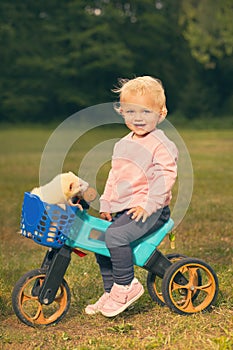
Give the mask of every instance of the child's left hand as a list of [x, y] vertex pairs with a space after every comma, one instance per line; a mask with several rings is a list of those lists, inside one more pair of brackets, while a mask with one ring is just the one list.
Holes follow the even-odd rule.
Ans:
[[130, 209], [127, 213], [127, 215], [134, 214], [130, 217], [137, 222], [142, 218], [142, 222], [144, 223], [149, 216], [149, 215], [146, 210], [139, 206], [135, 207], [134, 207]]

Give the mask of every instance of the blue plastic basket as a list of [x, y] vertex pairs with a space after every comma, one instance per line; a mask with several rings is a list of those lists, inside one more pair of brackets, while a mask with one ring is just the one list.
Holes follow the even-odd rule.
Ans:
[[23, 204], [22, 208], [21, 223], [21, 234], [25, 237], [33, 239], [37, 243], [48, 247], [59, 248], [64, 245], [65, 242], [69, 233], [69, 231], [76, 217], [75, 213], [75, 209], [77, 209], [67, 205], [64, 211], [60, 206], [56, 205], [52, 205], [41, 201], [39, 197], [28, 192], [25, 192]]

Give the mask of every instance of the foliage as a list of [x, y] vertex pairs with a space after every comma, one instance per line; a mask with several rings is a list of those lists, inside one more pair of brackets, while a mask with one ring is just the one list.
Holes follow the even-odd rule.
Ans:
[[233, 24], [232, 26], [233, 9], [231, 0], [218, 0], [214, 1], [208, 0], [200, 0], [198, 1], [183, 1], [182, 8], [183, 13], [180, 17], [180, 22], [185, 25], [184, 35], [190, 44], [193, 56], [199, 61], [209, 67], [214, 67], [217, 61], [225, 56], [231, 56], [233, 52]]
[[[179, 111], [189, 117], [197, 117], [204, 114], [232, 113], [232, 82], [230, 78], [233, 67], [230, 59], [232, 24], [228, 0], [217, 2], [214, 6], [210, 0], [201, 1], [195, 6], [193, 1], [165, 0], [127, 1], [93, 0], [87, 2], [83, 0], [56, 0], [35, 2], [28, 0], [22, 2], [2, 0], [0, 4], [0, 76], [0, 121], [15, 122], [19, 121], [44, 122], [48, 120], [60, 120], [82, 108], [95, 104], [109, 102], [116, 98], [111, 92], [119, 77], [131, 77], [148, 74], [158, 77], [163, 81], [168, 97], [168, 109], [172, 112]], [[206, 20], [210, 9], [215, 21]], [[214, 63], [210, 69], [207, 64]]]

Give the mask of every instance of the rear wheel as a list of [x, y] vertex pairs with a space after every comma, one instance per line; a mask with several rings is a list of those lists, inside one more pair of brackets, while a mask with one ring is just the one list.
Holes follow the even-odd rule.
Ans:
[[203, 311], [209, 310], [216, 300], [218, 292], [218, 279], [213, 269], [206, 263], [200, 259], [192, 258], [186, 258], [176, 262], [168, 268], [164, 276], [162, 284], [162, 291], [165, 302], [170, 309], [180, 314], [191, 314]]
[[57, 323], [65, 316], [68, 311], [70, 304], [71, 296], [70, 291], [68, 285], [64, 279], [59, 287], [56, 295], [52, 303], [48, 305], [42, 304], [39, 301], [38, 296], [40, 288], [42, 285], [46, 275], [46, 269], [37, 269], [30, 271], [20, 278], [17, 283], [16, 283], [12, 293], [12, 303], [14, 311], [18, 318], [24, 323], [29, 326], [33, 326], [42, 325], [47, 326], [52, 324]]

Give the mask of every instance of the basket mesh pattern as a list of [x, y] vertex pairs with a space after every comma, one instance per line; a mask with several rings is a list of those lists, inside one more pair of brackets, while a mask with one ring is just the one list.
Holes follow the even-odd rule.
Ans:
[[70, 229], [76, 217], [74, 210], [70, 206], [66, 206], [65, 210], [57, 205], [51, 205], [47, 203], [41, 201], [39, 197], [26, 192], [24, 198], [22, 209], [21, 222], [21, 234], [26, 237], [33, 239], [36, 243], [50, 247], [57, 248], [63, 246], [69, 234]]

